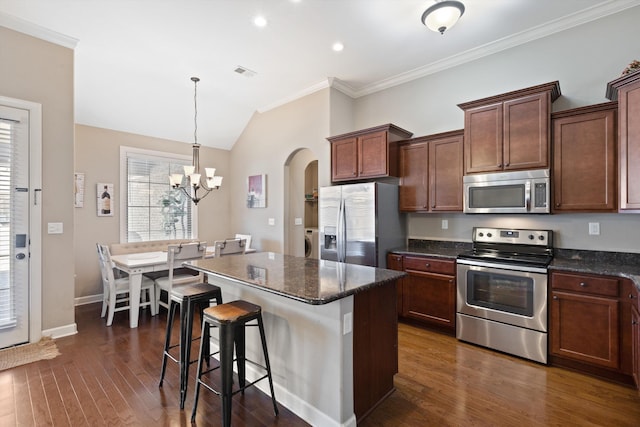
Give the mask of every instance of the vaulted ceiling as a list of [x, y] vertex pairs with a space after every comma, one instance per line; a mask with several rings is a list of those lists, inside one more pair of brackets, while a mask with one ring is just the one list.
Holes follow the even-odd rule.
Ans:
[[[423, 76], [639, 5], [640, 0], [463, 0], [466, 10], [458, 23], [442, 35], [427, 29], [419, 19], [433, 0], [38, 0], [0, 0], [0, 24], [75, 47], [75, 113], [76, 123], [192, 143], [194, 130], [194, 90], [191, 76], [198, 76], [198, 141], [204, 145], [230, 149], [254, 113], [272, 108], [331, 84], [355, 98]], [[267, 20], [267, 26], [257, 27], [253, 21], [259, 14]], [[340, 53], [331, 49], [336, 41], [345, 45]], [[238, 66], [250, 72], [237, 73]]]

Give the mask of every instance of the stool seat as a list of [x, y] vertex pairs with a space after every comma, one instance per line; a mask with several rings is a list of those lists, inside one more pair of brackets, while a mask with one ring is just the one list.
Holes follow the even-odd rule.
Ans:
[[[258, 305], [242, 300], [209, 307], [203, 310], [203, 337], [200, 343], [200, 351], [196, 379], [195, 393], [191, 421], [195, 421], [200, 390], [200, 385], [220, 396], [222, 401], [222, 425], [227, 427], [231, 425], [232, 396], [239, 392], [243, 393], [246, 388], [268, 377], [274, 412], [278, 416], [278, 410], [274, 390], [264, 328], [262, 320], [262, 308]], [[257, 326], [259, 330], [264, 359], [264, 366], [246, 358], [245, 349], [245, 326]], [[208, 347], [210, 326], [215, 326], [219, 328], [219, 366], [203, 371], [202, 362], [204, 358], [210, 356]], [[216, 390], [204, 381], [203, 375], [220, 368], [221, 384], [221, 391]], [[260, 368], [265, 374], [248, 384], [246, 382], [246, 372], [245, 361]], [[238, 389], [233, 391], [233, 360], [234, 346], [235, 348], [238, 377]], [[258, 324], [246, 324], [255, 320]]]
[[234, 322], [245, 322], [250, 320], [256, 316], [261, 314], [261, 307], [243, 300], [237, 300], [225, 304], [209, 307], [204, 310], [204, 316], [223, 324]]
[[[189, 366], [197, 360], [191, 361], [191, 342], [199, 339], [205, 335], [201, 332], [201, 337], [193, 338], [193, 323], [195, 311], [195, 306], [198, 306], [201, 320], [203, 319], [203, 310], [210, 305], [211, 300], [215, 300], [218, 305], [222, 304], [222, 293], [219, 287], [206, 282], [181, 285], [172, 287], [169, 297], [169, 309], [165, 342], [159, 386], [162, 387], [166, 370], [167, 358], [179, 364], [180, 374], [180, 408], [183, 410], [187, 392]], [[178, 344], [171, 345], [171, 338], [175, 312], [179, 307], [180, 311], [180, 340]], [[179, 346], [179, 355], [176, 359], [170, 354], [170, 350]], [[208, 339], [202, 343], [207, 352], [209, 351], [209, 343]], [[205, 361], [209, 364], [209, 357]]]

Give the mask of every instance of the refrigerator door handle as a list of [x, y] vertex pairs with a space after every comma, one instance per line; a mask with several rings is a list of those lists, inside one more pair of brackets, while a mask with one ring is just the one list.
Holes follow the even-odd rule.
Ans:
[[345, 240], [344, 236], [345, 232], [345, 212], [344, 199], [341, 199], [338, 211], [336, 238], [337, 260], [339, 262], [344, 262], [346, 257], [345, 254]]

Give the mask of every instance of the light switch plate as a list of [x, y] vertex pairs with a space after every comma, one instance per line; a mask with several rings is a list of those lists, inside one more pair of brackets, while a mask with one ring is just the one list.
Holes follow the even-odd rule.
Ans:
[[597, 222], [591, 222], [593, 223], [589, 223], [589, 235], [600, 235], [600, 224]]
[[63, 223], [59, 222], [54, 222], [56, 223], [48, 223], [47, 226], [48, 234], [63, 234]]
[[302, 225], [302, 218], [296, 217], [294, 220], [295, 225]]
[[269, 218], [268, 221], [268, 225], [273, 226], [275, 225], [275, 218]]

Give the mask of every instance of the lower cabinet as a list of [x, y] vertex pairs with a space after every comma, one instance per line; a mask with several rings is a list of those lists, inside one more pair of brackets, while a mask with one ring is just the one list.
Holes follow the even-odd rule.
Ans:
[[[404, 255], [402, 258], [401, 267], [408, 275], [402, 279], [402, 288], [398, 291], [401, 302], [399, 315], [404, 318], [413, 320], [425, 325], [433, 326], [449, 333], [455, 333], [456, 299], [455, 261], [447, 259]], [[396, 260], [396, 268], [389, 266], [389, 268], [400, 269]], [[389, 254], [389, 257], [398, 257], [399, 255]]]
[[[390, 253], [387, 256], [387, 268], [393, 270], [400, 271], [404, 271], [403, 266], [403, 257], [404, 256]], [[402, 312], [403, 308], [402, 301], [404, 279], [399, 279], [396, 281], [397, 287], [397, 297], [396, 301], [397, 305], [397, 312], [398, 316], [402, 316]]]
[[631, 308], [631, 343], [632, 347], [631, 351], [632, 357], [632, 374], [636, 387], [640, 388], [640, 302], [638, 298], [638, 290], [634, 286], [630, 291], [629, 296]]
[[631, 305], [622, 292], [630, 284], [620, 278], [614, 277], [553, 271], [551, 275], [550, 310], [550, 320], [549, 331], [551, 364], [572, 368], [625, 383], [631, 383], [632, 367], [631, 340]]

